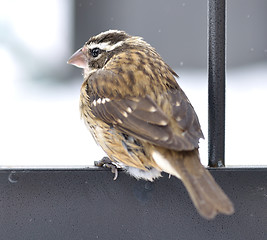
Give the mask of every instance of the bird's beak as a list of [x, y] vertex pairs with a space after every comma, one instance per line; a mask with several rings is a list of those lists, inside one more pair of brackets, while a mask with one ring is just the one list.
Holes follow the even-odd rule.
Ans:
[[82, 48], [81, 48], [75, 52], [69, 59], [67, 62], [69, 64], [71, 64], [75, 66], [80, 68], [84, 68], [88, 67], [88, 63], [87, 59], [82, 50]]

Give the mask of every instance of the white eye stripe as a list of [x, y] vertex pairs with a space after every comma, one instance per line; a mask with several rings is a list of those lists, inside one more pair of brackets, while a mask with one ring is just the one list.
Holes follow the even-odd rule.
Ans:
[[120, 41], [115, 44], [110, 44], [110, 42], [94, 43], [95, 42], [90, 43], [88, 47], [89, 47], [89, 49], [99, 48], [100, 49], [106, 51], [111, 51], [120, 46], [123, 44], [123, 41]]
[[107, 30], [109, 31], [102, 32], [97, 36], [102, 37], [104, 35], [115, 33], [122, 34], [124, 33], [124, 31], [118, 30]]

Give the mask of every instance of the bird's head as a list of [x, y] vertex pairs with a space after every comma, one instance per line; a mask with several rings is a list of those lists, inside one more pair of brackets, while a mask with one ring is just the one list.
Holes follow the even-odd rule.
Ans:
[[152, 49], [150, 45], [143, 41], [141, 37], [131, 36], [123, 31], [113, 30], [108, 30], [110, 31], [103, 32], [97, 35], [90, 38], [85, 44], [85, 45], [73, 54], [68, 61], [68, 63], [80, 68], [84, 69], [86, 75], [92, 71], [103, 68], [107, 63], [114, 55], [127, 50], [128, 49], [136, 48], [140, 50], [147, 48], [151, 48]]

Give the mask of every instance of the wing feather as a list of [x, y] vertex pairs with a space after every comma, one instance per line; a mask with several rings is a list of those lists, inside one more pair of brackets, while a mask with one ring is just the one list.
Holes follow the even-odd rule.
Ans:
[[[185, 95], [181, 89], [176, 90], [170, 90], [164, 93], [164, 97], [162, 97], [162, 101], [168, 101], [163, 104], [158, 104], [148, 95], [141, 97], [132, 96], [123, 97], [119, 96], [104, 96], [98, 95], [100, 99], [95, 99], [91, 105], [91, 109], [94, 116], [122, 131], [139, 139], [142, 139], [150, 142], [156, 145], [180, 151], [185, 150], [192, 150], [198, 147], [199, 138], [203, 137], [197, 117], [193, 108]], [[166, 113], [160, 106], [165, 104], [171, 105], [171, 113]], [[113, 73], [109, 76], [107, 71], [104, 72], [105, 79], [110, 81], [117, 75]], [[98, 84], [98, 93], [107, 92], [107, 89], [99, 89], [99, 86], [106, 87], [104, 84]], [[101, 78], [101, 74], [97, 73], [97, 79]], [[108, 97], [108, 101], [103, 100]], [[120, 90], [116, 90], [115, 92], [120, 92]], [[175, 126], [174, 128], [173, 122], [175, 122]], [[176, 130], [178, 127], [179, 131]]]

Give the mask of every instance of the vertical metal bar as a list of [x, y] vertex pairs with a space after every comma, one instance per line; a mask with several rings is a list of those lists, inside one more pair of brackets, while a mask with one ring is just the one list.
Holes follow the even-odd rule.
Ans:
[[209, 88], [208, 86], [209, 94], [208, 100], [209, 102], [209, 115], [208, 119], [209, 123], [208, 137], [209, 153], [209, 163], [208, 163], [210, 167], [217, 167], [224, 166], [225, 150], [225, 13], [226, 7], [225, 0], [209, 0], [208, 3], [208, 73]]

